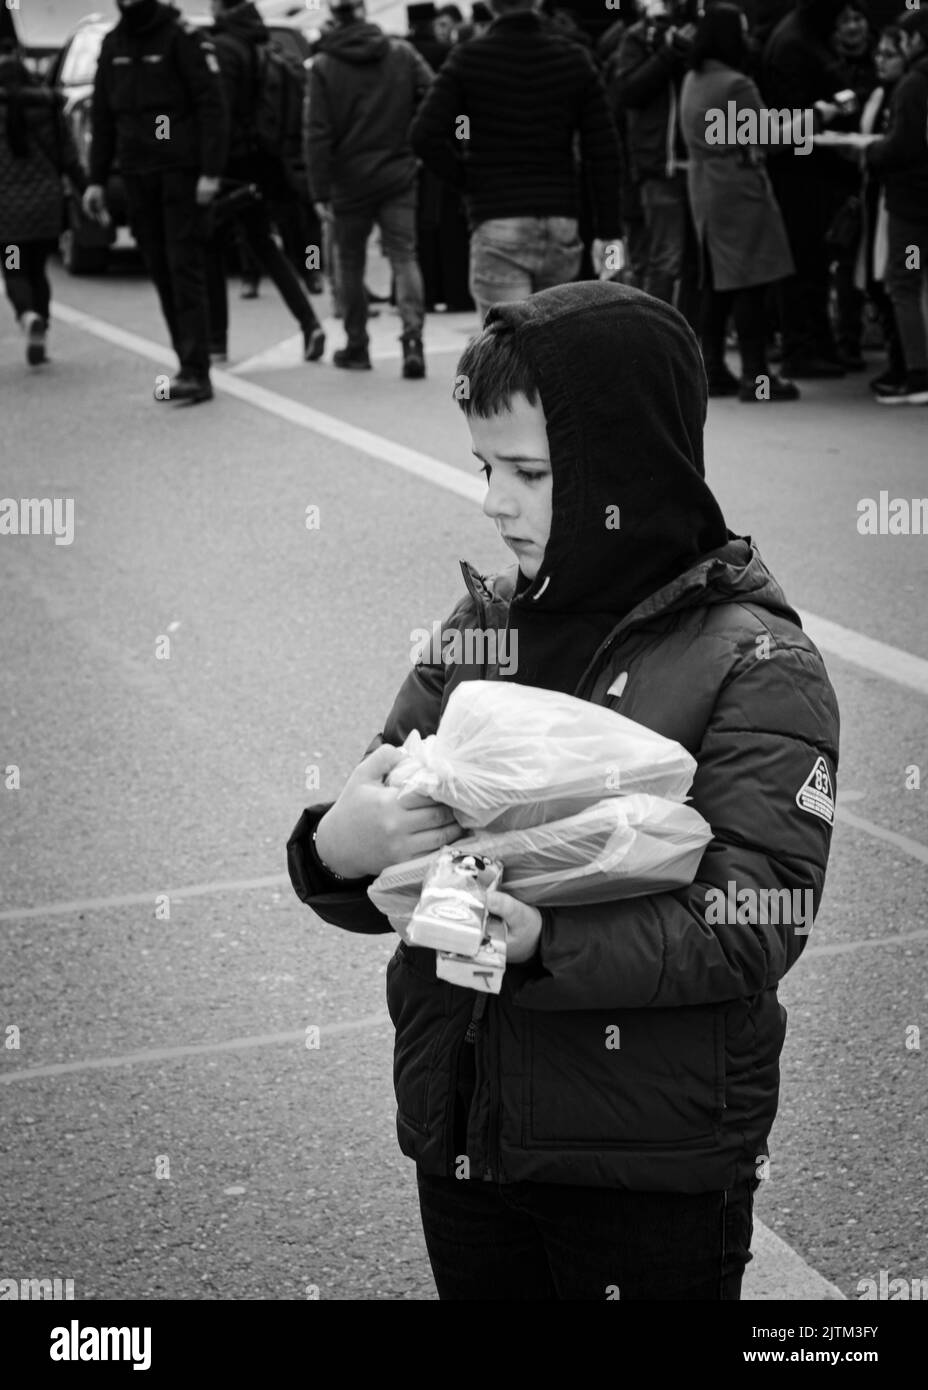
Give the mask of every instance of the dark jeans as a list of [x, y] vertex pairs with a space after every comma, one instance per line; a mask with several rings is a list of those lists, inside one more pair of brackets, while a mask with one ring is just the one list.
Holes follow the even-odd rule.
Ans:
[[350, 212], [336, 212], [334, 220], [334, 239], [337, 258], [339, 293], [348, 347], [366, 348], [369, 341], [367, 332], [368, 304], [364, 281], [367, 242], [376, 221], [380, 229], [383, 252], [390, 262], [395, 282], [396, 303], [405, 333], [421, 335], [424, 319], [424, 287], [417, 258], [416, 225], [417, 186], [414, 180], [399, 196]]
[[914, 222], [889, 214], [887, 288], [892, 300], [906, 367], [909, 372], [928, 370], [928, 331], [922, 297], [928, 280], [928, 222]]
[[209, 375], [209, 326], [206, 287], [205, 247], [209, 226], [209, 211], [197, 205], [195, 195], [197, 176], [193, 171], [175, 170], [125, 176], [129, 219], [156, 290], [183, 374], [202, 378]]
[[[47, 325], [49, 313], [51, 291], [46, 272], [46, 262], [54, 247], [54, 242], [40, 240], [36, 241], [24, 241], [0, 247], [4, 279], [8, 297], [19, 320], [25, 312], [36, 312]], [[14, 258], [14, 253], [18, 253], [18, 269], [12, 269], [7, 262]]]
[[640, 195], [647, 237], [646, 262], [642, 287], [648, 293], [677, 307], [694, 329], [698, 328], [699, 310], [698, 271], [698, 248], [689, 205], [686, 171], [679, 171], [670, 178], [647, 178], [640, 183]]
[[728, 1191], [697, 1194], [643, 1192], [528, 1182], [506, 1184], [426, 1176], [418, 1173], [420, 1209], [427, 1248], [440, 1300], [673, 1300], [738, 1301], [744, 1269], [750, 1258], [754, 1183], [746, 1182]]
[[[252, 254], [256, 263], [271, 279], [291, 313], [303, 329], [312, 329], [319, 324], [307, 291], [296, 270], [272, 234], [272, 225], [267, 204], [263, 200], [242, 210], [235, 218], [236, 230]], [[221, 229], [211, 241], [207, 267], [210, 339], [214, 347], [225, 346], [228, 332], [228, 299], [222, 245], [226, 229]], [[240, 178], [236, 172], [230, 172], [230, 178]]]
[[788, 376], [789, 362], [814, 357], [837, 360], [837, 348], [829, 314], [829, 272], [832, 255], [825, 241], [827, 231], [844, 195], [844, 190], [830, 181], [815, 162], [815, 156], [784, 154], [769, 163], [770, 174], [782, 213], [796, 272], [780, 282], [780, 310], [784, 366]]

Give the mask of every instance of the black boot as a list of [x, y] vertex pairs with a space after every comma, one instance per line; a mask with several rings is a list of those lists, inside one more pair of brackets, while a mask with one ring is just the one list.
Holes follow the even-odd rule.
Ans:
[[425, 377], [426, 373], [422, 341], [420, 333], [408, 332], [402, 335], [401, 340], [403, 356], [402, 377], [409, 379], [420, 379]]

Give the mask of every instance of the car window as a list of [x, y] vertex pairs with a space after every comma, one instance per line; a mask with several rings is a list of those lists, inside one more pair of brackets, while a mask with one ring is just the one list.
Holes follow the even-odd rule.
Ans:
[[62, 86], [73, 86], [93, 83], [103, 37], [106, 31], [101, 27], [94, 27], [78, 31], [72, 39], [60, 70], [58, 81]]

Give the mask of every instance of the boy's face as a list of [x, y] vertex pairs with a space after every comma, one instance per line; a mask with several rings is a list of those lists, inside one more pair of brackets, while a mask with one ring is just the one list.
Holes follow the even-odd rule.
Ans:
[[517, 557], [521, 571], [530, 580], [535, 578], [541, 565], [551, 528], [552, 510], [552, 473], [544, 412], [540, 403], [532, 406], [524, 395], [513, 396], [510, 411], [486, 418], [468, 417], [474, 455], [480, 460], [487, 478], [488, 490], [482, 509], [496, 524], [501, 536]]

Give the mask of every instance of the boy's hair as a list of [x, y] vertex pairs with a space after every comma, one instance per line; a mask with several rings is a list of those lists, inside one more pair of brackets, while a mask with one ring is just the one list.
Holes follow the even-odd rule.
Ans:
[[496, 322], [485, 328], [465, 349], [457, 365], [457, 381], [466, 378], [466, 390], [462, 393], [455, 383], [454, 394], [466, 416], [483, 418], [510, 411], [513, 396], [523, 394], [532, 406], [538, 402], [539, 392], [534, 370], [518, 341], [518, 334], [506, 325]]

